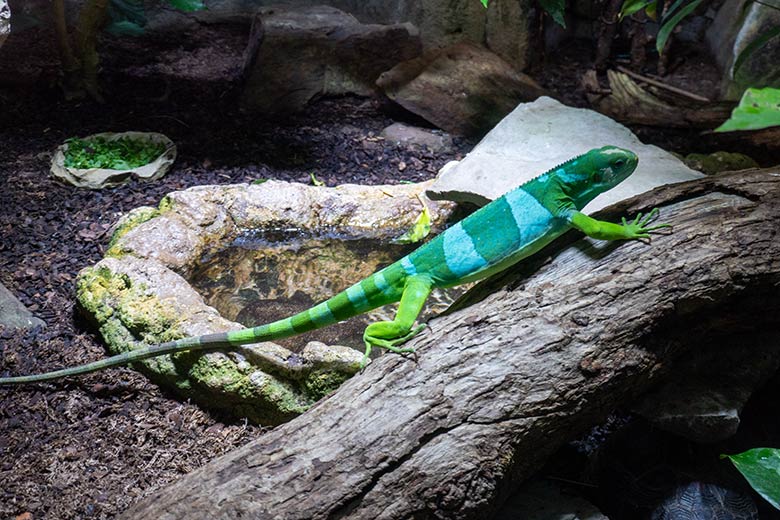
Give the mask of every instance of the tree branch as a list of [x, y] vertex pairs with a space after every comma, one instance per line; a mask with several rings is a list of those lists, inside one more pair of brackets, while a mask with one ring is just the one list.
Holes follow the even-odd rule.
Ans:
[[483, 285], [470, 296], [473, 305], [433, 321], [429, 329], [412, 342], [419, 352], [419, 362], [393, 355], [384, 356], [303, 415], [155, 493], [126, 513], [123, 518], [472, 518], [489, 517], [514, 483], [535, 471], [550, 453], [618, 406], [629, 402], [664, 376], [682, 354], [706, 348], [708, 339], [746, 327], [773, 330], [780, 324], [780, 174], [776, 169], [732, 173], [659, 189], [612, 209], [609, 218], [662, 206], [662, 220], [674, 224], [674, 233], [654, 238], [651, 246], [639, 242], [607, 244], [570, 236], [556, 247]]

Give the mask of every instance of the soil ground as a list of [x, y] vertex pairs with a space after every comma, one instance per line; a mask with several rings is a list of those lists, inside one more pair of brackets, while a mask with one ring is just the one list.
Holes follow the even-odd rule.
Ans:
[[[74, 281], [79, 270], [101, 259], [113, 226], [121, 214], [141, 205], [156, 205], [166, 193], [196, 185], [238, 183], [270, 178], [308, 183], [312, 172], [329, 186], [349, 182], [373, 184], [429, 179], [446, 161], [460, 157], [474, 144], [457, 140], [452, 151], [441, 155], [377, 145], [370, 139], [394, 120], [377, 100], [347, 98], [319, 100], [303, 113], [273, 123], [236, 112], [230, 94], [220, 90], [174, 91], [162, 103], [148, 101], [160, 93], [160, 85], [126, 85], [127, 77], [105, 74], [104, 78], [109, 104], [64, 103], [50, 85], [0, 89], [0, 179], [0, 280], [48, 325], [46, 329], [28, 332], [0, 331], [0, 375], [35, 373], [94, 360], [106, 355], [99, 336], [74, 308]], [[0, 390], [0, 518], [111, 518], [154, 490], [259, 435], [263, 428], [213, 415], [171, 397], [128, 368], [118, 368], [64, 381]], [[166, 133], [179, 146], [179, 157], [170, 174], [155, 183], [134, 182], [115, 189], [88, 191], [61, 184], [50, 176], [48, 167], [53, 149], [69, 137], [121, 129], [150, 130]], [[562, 58], [541, 80], [573, 104], [582, 105], [573, 68], [582, 67]], [[668, 134], [650, 131], [648, 140], [677, 149], [696, 142], [698, 132]]]
[[[330, 186], [343, 183], [379, 184], [430, 179], [446, 161], [460, 157], [467, 145], [458, 141], [452, 152], [438, 155], [377, 144], [373, 137], [394, 120], [383, 114], [377, 101], [353, 98], [322, 100], [301, 114], [281, 122], [263, 122], [230, 109], [197, 101], [153, 106], [141, 98], [125, 98], [119, 106], [66, 105], [44, 97], [21, 99], [5, 113], [12, 122], [0, 129], [0, 162], [4, 188], [0, 193], [0, 281], [49, 326], [43, 331], [24, 332], [0, 331], [0, 374], [36, 373], [95, 360], [106, 355], [99, 337], [74, 307], [74, 281], [79, 270], [100, 260], [110, 235], [110, 228], [122, 213], [140, 205], [156, 205], [166, 193], [197, 185], [238, 183], [267, 178], [310, 183], [310, 172]], [[231, 423], [167, 395], [133, 371], [124, 367], [55, 383], [0, 390], [0, 519], [31, 512], [33, 518], [110, 518], [158, 487], [257, 436], [263, 429], [240, 421]], [[49, 173], [50, 153], [67, 137], [114, 129], [160, 130], [178, 144], [179, 158], [165, 178], [153, 183], [134, 182], [118, 188], [96, 191], [79, 189], [56, 182]]]

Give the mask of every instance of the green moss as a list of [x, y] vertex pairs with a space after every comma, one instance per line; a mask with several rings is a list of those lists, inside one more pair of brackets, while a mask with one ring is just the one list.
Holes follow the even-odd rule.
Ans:
[[334, 370], [315, 370], [310, 373], [303, 383], [305, 390], [315, 401], [333, 392], [341, 386], [341, 385], [354, 374], [348, 374]]
[[698, 170], [706, 174], [710, 175], [725, 171], [729, 171], [740, 170], [750, 168], [755, 168], [759, 166], [752, 158], [740, 153], [733, 153], [720, 151], [710, 154], [699, 154], [693, 153], [686, 156], [684, 160], [685, 164], [691, 168]]
[[130, 344], [139, 339], [149, 343], [159, 343], [184, 337], [177, 326], [178, 316], [155, 296], [148, 293], [144, 284], [134, 284], [126, 274], [115, 273], [106, 267], [93, 267], [82, 271], [77, 281], [77, 298], [81, 308], [96, 321], [112, 352], [122, 352], [130, 348]]
[[167, 194], [160, 202], [158, 206], [159, 213], [161, 214], [165, 213], [169, 211], [173, 208], [173, 200]]
[[145, 294], [144, 288], [135, 287], [122, 293], [116, 310], [123, 325], [135, 336], [150, 344], [165, 342], [181, 338], [183, 334], [177, 329], [178, 315], [172, 311], [170, 306], [163, 305], [155, 295]]
[[123, 275], [116, 275], [105, 267], [97, 268], [87, 268], [81, 272], [77, 281], [77, 298], [82, 308], [99, 324], [105, 323], [114, 313], [116, 297], [129, 287], [130, 283], [129, 278]]
[[160, 211], [154, 208], [143, 206], [135, 209], [123, 216], [119, 223], [110, 240], [106, 254], [107, 257], [118, 257], [122, 255], [122, 252], [118, 245], [119, 240], [130, 231], [139, 225], [148, 221], [160, 215]]
[[245, 373], [226, 356], [199, 357], [189, 370], [189, 376], [199, 394], [204, 397], [203, 402], [210, 408], [228, 410], [233, 414], [246, 417], [254, 422], [266, 424], [275, 424], [283, 422], [305, 411], [315, 402], [305, 398], [300, 391], [288, 382], [252, 368], [251, 373]]

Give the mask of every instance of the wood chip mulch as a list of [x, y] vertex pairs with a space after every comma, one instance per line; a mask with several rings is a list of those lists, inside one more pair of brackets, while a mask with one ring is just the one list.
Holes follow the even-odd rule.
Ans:
[[[113, 105], [63, 104], [46, 96], [11, 102], [0, 94], [4, 118], [0, 123], [0, 281], [49, 326], [43, 331], [20, 332], [0, 329], [0, 374], [4, 376], [41, 372], [94, 360], [107, 355], [98, 334], [75, 309], [74, 284], [78, 271], [102, 258], [113, 225], [121, 214], [141, 205], [156, 205], [166, 193], [197, 185], [238, 183], [269, 178], [309, 183], [311, 173], [329, 185], [351, 182], [371, 184], [417, 181], [433, 177], [443, 163], [462, 156], [469, 144], [457, 141], [453, 152], [438, 154], [396, 148], [375, 137], [392, 121], [376, 101], [353, 98], [321, 100], [304, 112], [281, 122], [269, 122], [199, 98], [185, 104], [177, 97], [163, 105], [125, 98]], [[257, 437], [264, 429], [240, 420], [214, 416], [168, 395], [129, 368], [120, 368], [50, 383], [0, 389], [0, 518], [56, 519], [63, 518], [113, 518], [142, 497], [224, 453]], [[52, 150], [66, 138], [97, 132], [131, 130], [162, 131], [179, 145], [179, 158], [171, 173], [156, 183], [133, 182], [120, 188], [92, 191], [64, 185], [54, 180], [48, 171]]]

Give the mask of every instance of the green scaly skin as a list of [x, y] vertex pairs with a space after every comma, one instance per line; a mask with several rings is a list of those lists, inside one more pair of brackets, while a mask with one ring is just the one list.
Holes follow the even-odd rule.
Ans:
[[650, 233], [670, 225], [649, 225], [658, 215], [657, 207], [645, 216], [639, 215], [632, 221], [618, 224], [596, 220], [579, 211], [598, 195], [616, 186], [635, 170], [638, 160], [633, 152], [614, 147], [602, 147], [588, 152], [546, 172], [490, 203], [403, 258], [322, 303], [293, 316], [268, 324], [237, 331], [193, 337], [142, 348], [84, 365], [43, 374], [0, 379], [0, 385], [28, 383], [87, 373], [161, 355], [185, 351], [204, 351], [228, 349], [241, 345], [285, 338], [332, 324], [387, 304], [401, 301], [395, 320], [369, 324], [364, 333], [366, 349], [362, 365], [367, 363], [372, 347], [381, 347], [397, 353], [412, 353], [413, 349], [400, 346], [424, 328], [413, 326], [432, 288], [449, 287], [484, 278], [502, 270], [531, 255], [571, 228], [578, 229], [590, 237], [606, 240], [650, 239]]

